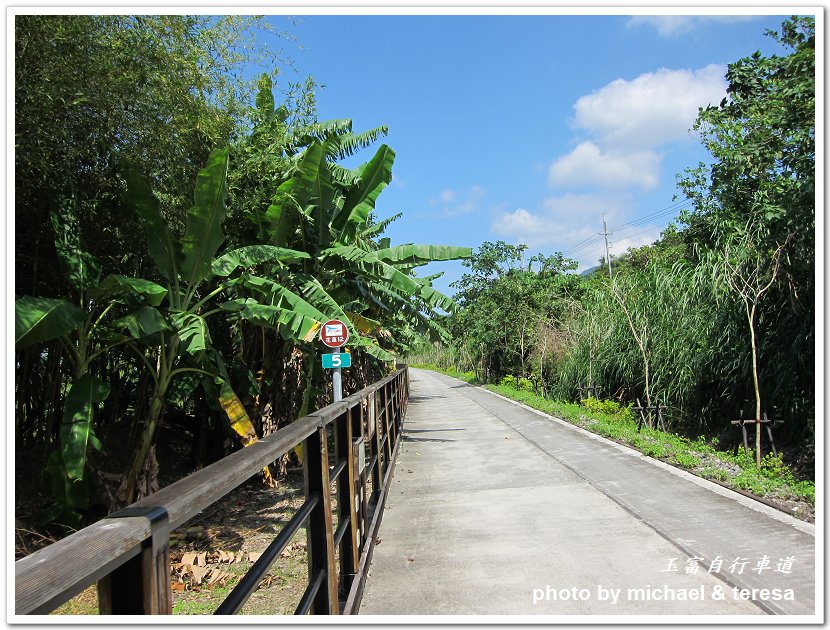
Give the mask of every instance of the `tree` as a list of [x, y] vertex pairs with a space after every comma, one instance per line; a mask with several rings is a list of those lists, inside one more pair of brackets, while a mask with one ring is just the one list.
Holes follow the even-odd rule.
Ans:
[[748, 225], [743, 232], [735, 235], [723, 245], [724, 249], [716, 252], [715, 265], [719, 265], [722, 279], [736, 295], [740, 297], [744, 307], [750, 340], [751, 368], [755, 408], [756, 433], [755, 437], [756, 465], [761, 468], [761, 440], [762, 400], [759, 376], [760, 372], [760, 365], [758, 335], [758, 315], [763, 299], [777, 281], [781, 271], [782, 255], [793, 235], [789, 235], [771, 254], [759, 251], [755, 241], [757, 237], [752, 225]]
[[475, 254], [463, 264], [471, 270], [453, 284], [460, 309], [451, 319], [451, 328], [459, 344], [476, 358], [476, 370], [486, 378], [499, 377], [506, 375], [529, 375], [528, 362], [542, 339], [547, 339], [550, 328], [546, 323], [562, 320], [570, 295], [579, 285], [580, 277], [566, 273], [575, 267], [574, 263], [558, 254], [550, 256], [537, 255], [524, 262], [525, 245], [511, 245], [501, 241], [483, 243]]
[[[724, 267], [738, 296], [756, 323], [750, 326], [752, 335], [758, 334], [751, 356], [775, 355], [773, 369], [760, 377], [759, 389], [767, 388], [793, 422], [786, 423], [789, 428], [809, 429], [814, 412], [814, 391], [815, 137], [815, 27], [813, 18], [794, 17], [784, 22], [780, 31], [767, 33], [790, 52], [785, 56], [763, 56], [757, 52], [728, 66], [728, 96], [718, 105], [701, 109], [695, 128], [713, 159], [711, 164], [688, 171], [679, 184], [687, 196], [695, 202], [694, 210], [681, 217], [689, 226], [683, 233], [692, 253], [692, 263], [704, 264], [716, 252], [715, 269]], [[774, 270], [773, 282], [762, 292], [770, 277]], [[754, 359], [747, 372], [754, 373]]]
[[231, 141], [244, 124], [252, 87], [242, 74], [246, 66], [262, 63], [273, 68], [279, 57], [251, 40], [253, 33], [268, 26], [262, 19], [239, 16], [215, 16], [19, 15], [15, 17], [15, 222], [16, 294], [57, 296], [68, 288], [59, 268], [49, 228], [49, 213], [71, 201], [75, 206], [83, 239], [103, 267], [128, 275], [142, 275], [141, 231], [134, 217], [123, 211], [120, 200], [125, 188], [117, 175], [119, 159], [128, 159], [150, 178], [162, 201], [162, 212], [177, 229], [184, 224], [193, 179], [212, 150]]

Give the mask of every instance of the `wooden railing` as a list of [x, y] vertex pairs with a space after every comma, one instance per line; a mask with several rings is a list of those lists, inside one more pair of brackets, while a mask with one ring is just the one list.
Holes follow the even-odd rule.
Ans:
[[[397, 454], [401, 429], [409, 394], [408, 372], [405, 367], [337, 403], [330, 405], [201, 470], [15, 563], [15, 614], [47, 614], [97, 581], [100, 614], [172, 614], [169, 543], [170, 533], [298, 445], [302, 443], [306, 501], [217, 610], [216, 614], [236, 614], [300, 527], [307, 525], [308, 585], [298, 605], [296, 614], [354, 614], [358, 609]], [[332, 494], [336, 495], [336, 509], [332, 510]]]

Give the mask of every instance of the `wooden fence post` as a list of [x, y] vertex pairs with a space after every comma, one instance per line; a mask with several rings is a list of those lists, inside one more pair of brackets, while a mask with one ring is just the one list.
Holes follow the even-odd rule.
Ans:
[[371, 432], [373, 436], [372, 443], [372, 449], [376, 457], [376, 464], [372, 471], [373, 487], [373, 497], [376, 502], [379, 498], [384, 477], [383, 473], [384, 467], [383, 465], [385, 456], [382, 452], [382, 435], [377, 416], [377, 409], [376, 392], [372, 392], [368, 398], [368, 421], [373, 428]]
[[321, 571], [325, 573], [325, 579], [312, 604], [312, 614], [339, 614], [339, 604], [337, 590], [337, 577], [334, 548], [327, 437], [326, 426], [321, 426], [304, 441], [304, 468], [306, 499], [316, 493], [320, 494], [320, 500], [310, 514], [307, 530], [308, 544], [309, 582], [313, 582]]
[[380, 388], [381, 398], [381, 402], [383, 409], [383, 421], [384, 431], [387, 439], [386, 450], [388, 458], [387, 461], [391, 461], [394, 444], [394, 441], [392, 431], [392, 423], [390, 423], [389, 394], [388, 390], [389, 384], [387, 383]]
[[115, 615], [126, 614], [141, 615], [150, 614], [157, 615], [161, 614], [166, 615], [172, 614], [172, 598], [170, 570], [169, 533], [169, 523], [167, 511], [162, 507], [134, 508], [129, 507], [110, 515], [106, 518], [131, 518], [144, 517], [149, 519], [152, 527], [152, 536], [144, 542], [139, 553], [98, 582], [99, 613]]
[[351, 586], [359, 561], [359, 548], [357, 538], [357, 522], [355, 501], [356, 485], [353, 470], [354, 453], [352, 446], [352, 424], [349, 420], [349, 413], [343, 413], [335, 421], [335, 434], [336, 456], [337, 461], [345, 460], [345, 468], [340, 474], [337, 481], [338, 503], [338, 527], [345, 521], [349, 522], [348, 528], [343, 536], [340, 546], [341, 587], [347, 593]]

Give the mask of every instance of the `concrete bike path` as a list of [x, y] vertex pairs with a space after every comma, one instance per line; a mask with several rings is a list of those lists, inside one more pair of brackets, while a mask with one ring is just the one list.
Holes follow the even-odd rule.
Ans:
[[[696, 478], [568, 424], [443, 375], [411, 369], [411, 396], [398, 461], [359, 613], [398, 615], [756, 615], [765, 613], [795, 615], [792, 620], [818, 620], [815, 595], [815, 527], [710, 483]], [[753, 594], [739, 589], [760, 589]]]

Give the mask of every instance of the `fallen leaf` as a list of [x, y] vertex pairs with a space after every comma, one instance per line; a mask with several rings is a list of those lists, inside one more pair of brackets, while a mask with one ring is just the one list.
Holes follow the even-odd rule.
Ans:
[[191, 566], [190, 570], [193, 576], [193, 580], [194, 584], [200, 584], [206, 575], [209, 569], [199, 566]]
[[249, 552], [248, 555], [248, 560], [251, 562], [255, 562], [261, 557], [262, 553], [263, 552]]
[[187, 565], [193, 565], [196, 563], [196, 559], [197, 553], [185, 553], [182, 557], [182, 564]]
[[208, 581], [208, 585], [213, 585], [219, 582], [227, 580], [231, 575], [230, 573], [216, 569], [212, 569]]
[[172, 582], [171, 587], [173, 591], [178, 592], [184, 592], [186, 589], [186, 585], [182, 582]]

